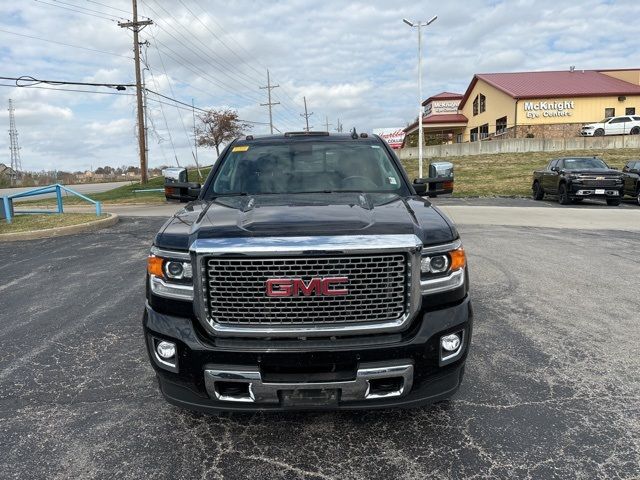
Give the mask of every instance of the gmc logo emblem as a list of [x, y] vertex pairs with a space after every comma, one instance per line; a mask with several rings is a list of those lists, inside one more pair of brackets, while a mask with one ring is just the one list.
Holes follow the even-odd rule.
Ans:
[[337, 285], [348, 284], [348, 277], [317, 277], [311, 279], [307, 282], [301, 278], [287, 279], [268, 279], [266, 282], [266, 295], [269, 297], [290, 297], [303, 295], [306, 296], [339, 296], [348, 294], [347, 288], [338, 288]]

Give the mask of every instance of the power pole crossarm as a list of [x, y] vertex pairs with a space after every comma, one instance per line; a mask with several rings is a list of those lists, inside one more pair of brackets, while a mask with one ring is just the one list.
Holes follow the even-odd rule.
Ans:
[[263, 106], [268, 106], [269, 112], [269, 117], [270, 133], [273, 134], [274, 127], [273, 126], [272, 110], [272, 106], [280, 104], [280, 102], [271, 102], [271, 90], [280, 86], [278, 85], [271, 85], [270, 80], [270, 76], [268, 68], [267, 70], [267, 86], [262, 86], [258, 88], [263, 89], [267, 89], [268, 97], [268, 102], [260, 105]]
[[134, 56], [136, 83], [137, 107], [138, 137], [140, 162], [141, 176], [141, 183], [144, 184], [148, 182], [148, 171], [146, 146], [145, 121], [143, 101], [143, 92], [141, 76], [140, 59], [140, 45], [138, 33], [146, 26], [154, 23], [150, 20], [138, 21], [137, 4], [137, 0], [132, 0], [132, 5], [133, 21], [129, 22], [121, 22], [117, 24], [122, 28], [130, 28], [133, 32]]

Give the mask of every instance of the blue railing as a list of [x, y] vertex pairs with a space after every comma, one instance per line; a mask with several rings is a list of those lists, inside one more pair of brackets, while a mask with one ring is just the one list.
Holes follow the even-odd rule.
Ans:
[[[7, 196], [2, 197], [2, 202], [7, 223], [12, 223], [12, 217], [16, 214], [51, 214], [55, 213], [62, 214], [63, 210], [62, 191], [76, 196], [94, 205], [96, 209], [96, 216], [101, 216], [101, 202], [92, 199], [63, 185], [55, 184]], [[22, 198], [52, 193], [56, 193], [57, 206], [56, 210], [26, 210], [14, 211], [13, 204], [13, 199]]]

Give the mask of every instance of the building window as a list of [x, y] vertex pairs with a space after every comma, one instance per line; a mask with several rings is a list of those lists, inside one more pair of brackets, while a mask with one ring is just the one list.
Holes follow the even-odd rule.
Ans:
[[479, 100], [478, 96], [476, 96], [473, 102], [473, 114], [474, 116], [478, 115], [479, 111], [478, 110], [478, 104]]
[[477, 141], [478, 139], [478, 129], [477, 127], [470, 130], [470, 141], [473, 142]]
[[605, 108], [605, 118], [614, 117], [615, 115], [615, 108]]
[[478, 94], [475, 98], [473, 102], [473, 115], [475, 116], [486, 111], [486, 97], [482, 94]]
[[479, 127], [479, 136], [481, 140], [487, 138], [489, 135], [489, 124], [484, 124]]
[[507, 117], [505, 116], [496, 120], [496, 134], [501, 134], [505, 132], [507, 128]]
[[636, 111], [635, 107], [627, 107], [625, 110], [625, 115], [635, 115]]
[[479, 97], [479, 112], [482, 113], [486, 111], [486, 97], [482, 94], [480, 94]]

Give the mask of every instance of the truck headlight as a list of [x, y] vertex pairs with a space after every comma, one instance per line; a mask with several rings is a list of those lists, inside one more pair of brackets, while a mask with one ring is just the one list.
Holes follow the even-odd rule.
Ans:
[[191, 264], [189, 254], [185, 252], [173, 252], [153, 247], [148, 258], [147, 265], [147, 270], [149, 277], [151, 292], [158, 296], [182, 300], [193, 300], [193, 290], [192, 279], [193, 273]]
[[441, 246], [425, 247], [423, 251], [420, 265], [421, 269], [421, 289], [423, 294], [428, 294], [437, 293], [458, 288], [464, 284], [465, 278], [466, 255], [460, 241], [458, 241]]

